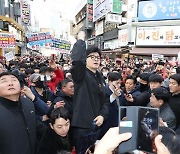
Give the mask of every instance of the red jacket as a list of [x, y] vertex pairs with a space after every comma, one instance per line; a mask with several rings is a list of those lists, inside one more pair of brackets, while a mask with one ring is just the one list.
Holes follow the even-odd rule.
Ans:
[[57, 77], [52, 78], [48, 83], [47, 81], [47, 84], [53, 93], [54, 92], [55, 92], [56, 87], [58, 83], [64, 79], [64, 75], [63, 71], [59, 68], [58, 67], [55, 71], [54, 69], [54, 72], [56, 76]]

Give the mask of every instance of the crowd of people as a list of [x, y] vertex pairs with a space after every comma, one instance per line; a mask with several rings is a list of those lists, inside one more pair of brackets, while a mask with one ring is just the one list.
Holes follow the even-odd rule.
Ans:
[[10, 61], [2, 60], [0, 63], [0, 123], [0, 154], [63, 154], [61, 153], [84, 154], [92, 153], [99, 154], [106, 154], [115, 153], [117, 146], [123, 141], [129, 140], [133, 134], [129, 133], [119, 134], [119, 106], [137, 106], [159, 108], [159, 135], [154, 139], [158, 154], [180, 154], [180, 148], [180, 68], [177, 63], [171, 64], [167, 61], [159, 60], [155, 62], [151, 61], [145, 61], [141, 59], [132, 59], [115, 61], [106, 56], [102, 56], [100, 48], [93, 46], [86, 50], [85, 36], [84, 32], [80, 32], [77, 37], [77, 41], [73, 47], [70, 58], [62, 59], [57, 59], [40, 56], [27, 56], [17, 57]]

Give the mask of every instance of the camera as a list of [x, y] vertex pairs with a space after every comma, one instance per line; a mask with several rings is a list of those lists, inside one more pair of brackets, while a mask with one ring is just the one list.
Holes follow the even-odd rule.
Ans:
[[51, 79], [51, 77], [47, 75], [40, 75], [40, 81], [50, 81]]
[[138, 150], [151, 153], [156, 153], [156, 148], [154, 142], [155, 137], [158, 135], [159, 131], [159, 109], [146, 107], [141, 107], [135, 106], [133, 107], [131, 106], [127, 107], [119, 107], [119, 133], [131, 132], [132, 134], [132, 138], [127, 141], [120, 144], [118, 150], [119, 154], [122, 154], [127, 152], [131, 152], [135, 150]]

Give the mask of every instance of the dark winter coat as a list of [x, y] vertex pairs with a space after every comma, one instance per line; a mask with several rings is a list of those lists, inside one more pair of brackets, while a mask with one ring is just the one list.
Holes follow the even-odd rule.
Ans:
[[175, 116], [173, 112], [167, 103], [166, 103], [160, 107], [160, 119], [161, 117], [163, 121], [166, 122], [169, 128], [174, 129], [176, 128], [176, 120]]
[[57, 96], [53, 102], [53, 104], [55, 104], [60, 101], [64, 101], [65, 105], [64, 106], [68, 111], [70, 115], [70, 117], [72, 117], [73, 111], [73, 97], [71, 97], [67, 95], [61, 90], [58, 92], [57, 92], [56, 96]]
[[68, 151], [72, 151], [72, 145], [70, 141], [70, 138], [68, 136], [64, 137], [62, 137], [58, 135], [50, 128], [48, 128], [44, 134], [41, 141], [39, 145], [37, 154], [57, 154], [59, 151], [64, 150]]
[[34, 106], [32, 102], [28, 99], [23, 97], [20, 98], [20, 101], [16, 102], [0, 97], [0, 123], [1, 121], [0, 128], [0, 154], [35, 154], [36, 140], [36, 120]]
[[178, 128], [180, 125], [180, 92], [179, 94], [173, 95], [172, 94], [169, 98], [169, 105], [173, 112], [174, 112], [176, 119], [176, 124]]
[[108, 101], [105, 100], [105, 85], [103, 84], [103, 80], [102, 75], [98, 72], [94, 73], [87, 69], [86, 66], [86, 46], [84, 41], [80, 40], [78, 40], [73, 47], [72, 52], [71, 59], [72, 57], [72, 67], [71, 72], [74, 83], [75, 88], [74, 92], [75, 91], [73, 99], [73, 109], [72, 126], [82, 128], [86, 128], [88, 129], [92, 127], [93, 119], [100, 115], [104, 117], [105, 120], [108, 116], [109, 109], [108, 105]]

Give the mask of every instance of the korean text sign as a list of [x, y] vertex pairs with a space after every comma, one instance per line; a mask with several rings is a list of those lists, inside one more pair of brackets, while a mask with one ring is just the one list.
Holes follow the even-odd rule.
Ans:
[[15, 38], [13, 34], [1, 33], [0, 34], [0, 48], [14, 48], [15, 46], [15, 42], [16, 44]]
[[138, 21], [144, 21], [163, 20], [180, 19], [180, 0], [154, 0], [152, 1], [141, 1], [139, 2], [138, 15]]
[[165, 46], [179, 46], [180, 44], [180, 26], [163, 26], [159, 27], [138, 27], [137, 30], [136, 41], [136, 45], [143, 46]]

